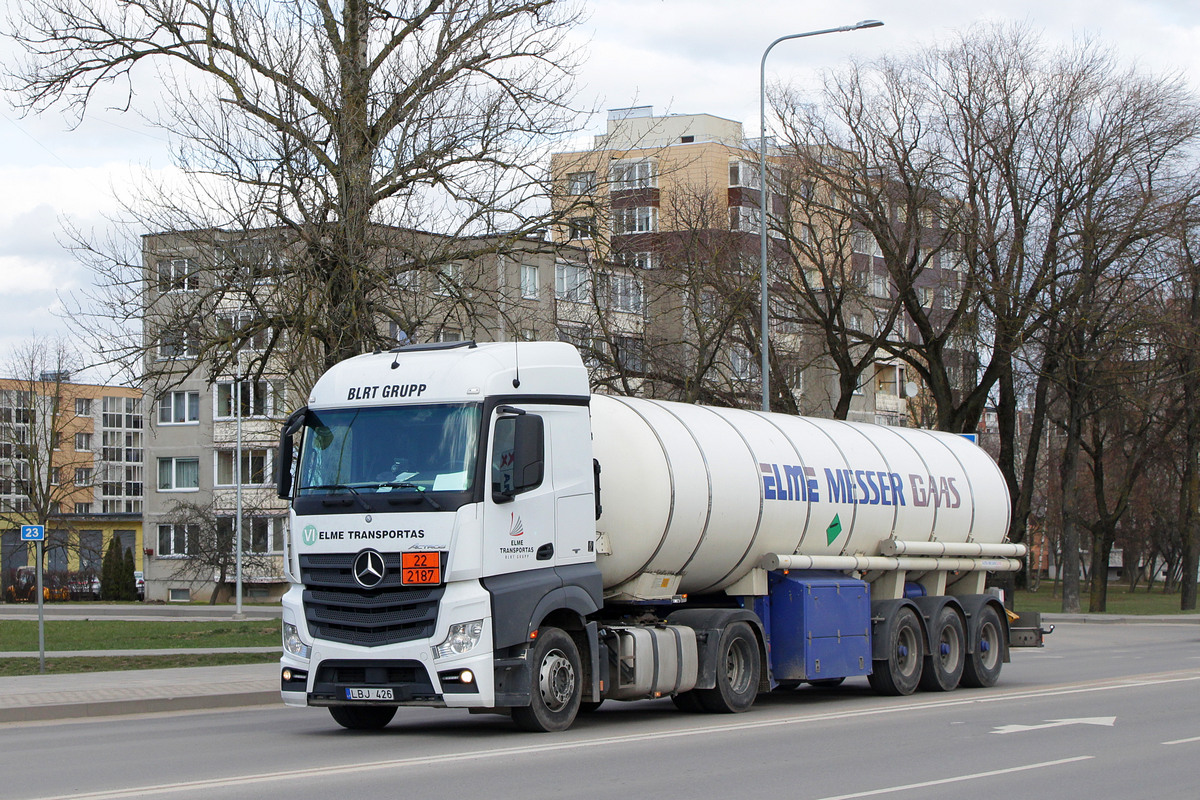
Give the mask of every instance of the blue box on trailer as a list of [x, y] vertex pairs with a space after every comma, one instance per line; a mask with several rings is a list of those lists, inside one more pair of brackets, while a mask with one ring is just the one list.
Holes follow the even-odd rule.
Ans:
[[836, 573], [808, 572], [769, 573], [765, 623], [769, 632], [772, 673], [775, 680], [822, 680], [870, 674], [871, 669], [870, 600], [868, 583]]

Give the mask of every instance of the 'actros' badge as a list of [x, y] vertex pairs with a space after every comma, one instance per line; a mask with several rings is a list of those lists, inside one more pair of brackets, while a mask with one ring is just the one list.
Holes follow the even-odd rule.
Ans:
[[384, 580], [386, 569], [383, 557], [379, 552], [372, 549], [365, 549], [358, 554], [353, 564], [353, 573], [356, 580], [363, 588], [371, 589], [376, 587]]

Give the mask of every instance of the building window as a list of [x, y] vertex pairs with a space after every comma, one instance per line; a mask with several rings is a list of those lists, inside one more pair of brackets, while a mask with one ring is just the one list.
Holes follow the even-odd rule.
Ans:
[[613, 190], [624, 190], [657, 187], [657, 176], [654, 162], [650, 160], [642, 160], [640, 161], [616, 161], [610, 166], [609, 175], [609, 181]]
[[[282, 517], [243, 517], [242, 548], [244, 553], [265, 554], [278, 554], [283, 552], [283, 545], [285, 521]], [[234, 517], [217, 517], [218, 535], [221, 541], [233, 542]]]
[[80, 432], [74, 435], [74, 449], [77, 451], [90, 451], [92, 448], [92, 433]]
[[218, 419], [233, 419], [239, 412], [241, 417], [261, 417], [270, 414], [270, 385], [265, 381], [240, 381], [240, 409], [234, 409], [234, 382], [221, 382], [217, 384], [215, 416]]
[[757, 189], [761, 186], [759, 166], [740, 160], [731, 160], [729, 166], [729, 187], [736, 187]]
[[172, 329], [162, 333], [159, 339], [158, 350], [158, 360], [164, 360], [183, 358], [194, 358], [198, 356], [197, 336], [185, 329]]
[[654, 258], [652, 252], [644, 251], [639, 252], [619, 252], [615, 254], [615, 261], [619, 264], [634, 269], [648, 270], [654, 268]]
[[759, 222], [761, 218], [761, 209], [756, 207], [738, 206], [731, 206], [729, 209], [730, 231], [755, 232], [760, 232]]
[[93, 478], [93, 468], [89, 467], [75, 467], [74, 484], [76, 488], [91, 486]]
[[158, 420], [160, 424], [172, 424], [195, 423], [199, 421], [199, 391], [193, 392], [178, 391], [166, 393], [160, 398]]
[[[217, 334], [220, 339], [229, 341], [232, 349], [243, 349], [249, 351], [263, 351], [266, 347], [268, 335], [266, 330], [261, 325], [257, 316], [248, 312], [221, 314], [217, 319]], [[251, 334], [242, 339], [246, 330], [253, 330]]]
[[158, 458], [158, 490], [163, 491], [172, 491], [195, 490], [199, 488], [199, 458]]
[[436, 293], [442, 296], [454, 296], [462, 293], [463, 285], [463, 269], [461, 264], [454, 262], [441, 265], [438, 274], [438, 282]]
[[732, 373], [735, 378], [739, 380], [746, 380], [750, 379], [753, 373], [754, 361], [747, 347], [741, 344], [733, 344], [730, 350], [730, 364]]
[[92, 514], [92, 503], [74, 503], [74, 513], [78, 515]]
[[530, 265], [522, 264], [520, 268], [520, 274], [521, 294], [523, 298], [530, 299], [537, 299], [538, 295], [538, 267], [535, 265]]
[[616, 360], [620, 368], [629, 372], [641, 372], [644, 368], [644, 346], [641, 338], [628, 336], [615, 336], [613, 342]]
[[560, 300], [571, 302], [586, 302], [590, 291], [589, 275], [586, 266], [567, 263], [557, 263], [555, 267], [555, 296]]
[[[268, 451], [264, 449], [243, 449], [242, 454], [240, 476], [242, 485], [262, 485], [268, 483]], [[216, 452], [216, 485], [221, 486], [235, 486], [234, 466], [236, 458], [236, 450], [222, 450]]]
[[643, 288], [641, 282], [635, 275], [623, 273], [611, 273], [606, 276], [608, 287], [608, 295], [609, 307], [613, 310], [621, 312], [636, 313], [642, 312], [644, 307]]
[[92, 402], [90, 398], [75, 398], [75, 414], [82, 417], [91, 416], [92, 410]]
[[578, 217], [569, 219], [569, 239], [591, 239], [595, 238], [596, 232], [595, 217], [587, 216], [589, 217]]
[[199, 289], [198, 268], [195, 262], [186, 258], [176, 258], [174, 259], [161, 259], [157, 262], [158, 288], [160, 292], [181, 291], [191, 291]]
[[852, 238], [852, 249], [854, 253], [869, 255], [877, 257], [882, 257], [882, 251], [876, 239], [869, 231], [861, 230], [853, 231]]
[[567, 178], [567, 194], [572, 196], [589, 195], [594, 193], [596, 189], [596, 175], [594, 171], [568, 173]]
[[159, 524], [158, 529], [158, 550], [156, 555], [160, 557], [179, 557], [186, 556], [197, 548], [201, 527], [197, 524]]
[[456, 342], [463, 341], [462, 336], [462, 331], [451, 328], [443, 328], [438, 333], [437, 341], [442, 342]]
[[650, 206], [616, 208], [613, 213], [614, 233], [619, 234], [625, 234], [653, 232], [657, 229], [658, 208]]

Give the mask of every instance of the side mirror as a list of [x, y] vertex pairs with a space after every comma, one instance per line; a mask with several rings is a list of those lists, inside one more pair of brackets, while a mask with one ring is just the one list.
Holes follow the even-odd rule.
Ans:
[[522, 413], [516, 416], [502, 416], [496, 420], [494, 430], [492, 492], [493, 501], [497, 503], [509, 502], [518, 494], [535, 488], [541, 484], [544, 478], [544, 422], [540, 416]]
[[302, 407], [289, 416], [282, 427], [276, 469], [277, 494], [280, 499], [290, 499], [292, 484], [292, 467], [294, 458], [293, 437], [303, 425], [307, 412], [307, 407]]

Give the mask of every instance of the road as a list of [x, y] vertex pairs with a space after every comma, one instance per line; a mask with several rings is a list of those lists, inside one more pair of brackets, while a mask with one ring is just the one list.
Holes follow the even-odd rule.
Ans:
[[373, 734], [341, 731], [323, 710], [274, 707], [54, 723], [0, 725], [0, 796], [10, 800], [65, 798], [348, 798], [483, 798], [646, 797], [664, 800], [700, 798], [818, 800], [881, 797], [902, 800], [963, 797], [1084, 798], [1134, 797], [1196, 798], [1200, 790], [1200, 625], [1060, 625], [1043, 651], [1017, 651], [993, 689], [883, 699], [872, 694], [864, 681], [850, 681], [838, 690], [803, 689], [762, 697], [749, 713], [729, 716], [681, 714], [669, 702], [609, 703], [562, 735], [520, 734], [504, 718], [433, 709], [403, 709], [388, 729]]

